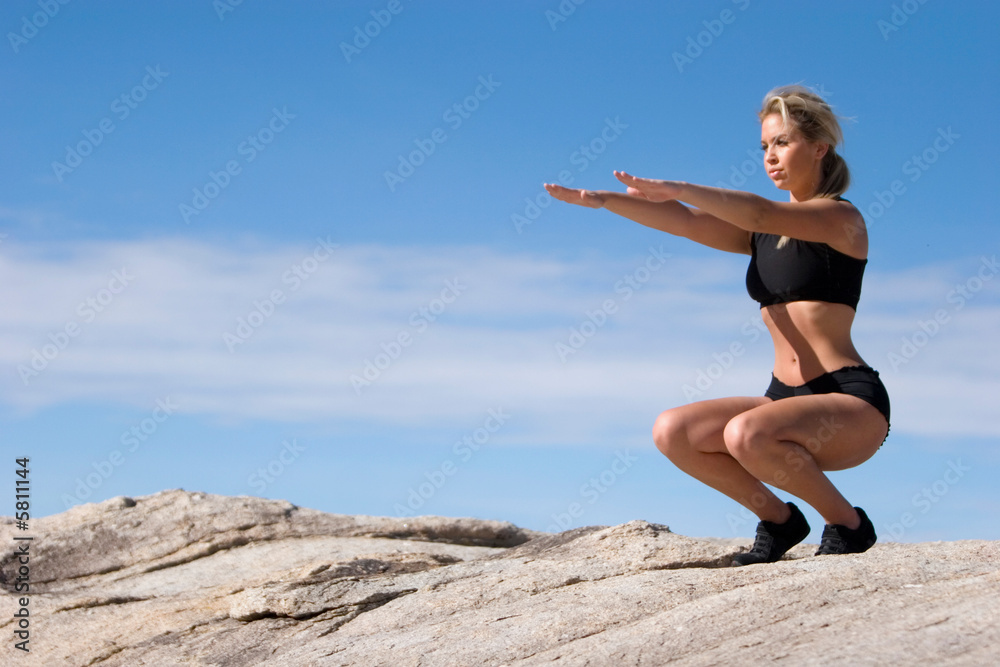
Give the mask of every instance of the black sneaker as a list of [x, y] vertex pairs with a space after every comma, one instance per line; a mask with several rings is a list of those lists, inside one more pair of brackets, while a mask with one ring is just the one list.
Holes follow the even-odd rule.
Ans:
[[779, 524], [768, 521], [760, 521], [757, 528], [755, 541], [753, 546], [749, 552], [736, 555], [733, 559], [732, 566], [738, 566], [777, 561], [791, 548], [806, 538], [810, 531], [810, 527], [800, 510], [792, 502], [787, 503], [791, 511], [791, 516], [785, 523]]
[[820, 546], [815, 555], [843, 554], [860, 553], [864, 552], [876, 543], [877, 537], [873, 525], [863, 510], [859, 507], [854, 507], [861, 519], [861, 523], [857, 529], [852, 530], [843, 525], [829, 524], [825, 526]]

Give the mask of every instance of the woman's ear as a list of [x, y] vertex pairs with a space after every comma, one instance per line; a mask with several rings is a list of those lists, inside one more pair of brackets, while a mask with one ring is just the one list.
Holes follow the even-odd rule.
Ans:
[[816, 158], [822, 160], [828, 152], [830, 147], [828, 143], [817, 142], [816, 147]]

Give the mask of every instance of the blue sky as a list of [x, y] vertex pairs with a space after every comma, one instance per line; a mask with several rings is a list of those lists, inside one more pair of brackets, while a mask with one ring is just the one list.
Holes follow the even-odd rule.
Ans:
[[[985, 179], [995, 171], [999, 10], [987, 3], [845, 2], [833, 5], [747, 0], [679, 3], [467, 2], [74, 2], [12, 0], [2, 5], [0, 252], [3, 375], [0, 384], [3, 453], [32, 458], [34, 513], [52, 514], [78, 503], [173, 488], [280, 498], [330, 512], [380, 515], [433, 514], [503, 519], [540, 531], [645, 518], [692, 536], [750, 537], [755, 523], [737, 505], [680, 473], [653, 448], [649, 433], [657, 413], [691, 398], [763, 393], [773, 355], [743, 284], [747, 258], [714, 252], [603, 212], [551, 203], [541, 184], [569, 178], [574, 186], [618, 189], [611, 170], [743, 189], [782, 199], [761, 171], [757, 106], [766, 90], [798, 82], [822, 92], [844, 119], [844, 153], [853, 171], [849, 197], [866, 215], [873, 243], [854, 339], [867, 362], [880, 370], [893, 398], [893, 430], [883, 450], [862, 466], [832, 476], [851, 501], [866, 508], [884, 540], [998, 539], [997, 465], [1000, 291], [996, 200]], [[821, 518], [807, 511], [818, 541]]]

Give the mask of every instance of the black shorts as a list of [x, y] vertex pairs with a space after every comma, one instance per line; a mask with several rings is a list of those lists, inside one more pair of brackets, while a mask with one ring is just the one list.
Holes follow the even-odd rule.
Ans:
[[820, 394], [840, 393], [858, 397], [872, 405], [883, 414], [888, 424], [890, 419], [890, 403], [887, 391], [880, 378], [878, 372], [867, 366], [850, 366], [821, 375], [803, 385], [795, 386], [786, 385], [773, 376], [765, 396], [774, 400], [798, 396]]

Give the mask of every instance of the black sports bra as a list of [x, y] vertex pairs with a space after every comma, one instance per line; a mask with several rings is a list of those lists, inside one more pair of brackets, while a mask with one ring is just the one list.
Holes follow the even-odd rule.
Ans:
[[796, 301], [811, 300], [845, 304], [856, 310], [860, 296], [863, 274], [867, 261], [849, 256], [823, 243], [791, 239], [780, 250], [776, 247], [781, 236], [754, 232], [751, 237], [752, 256], [746, 277], [747, 292], [764, 307], [771, 305]]

